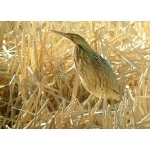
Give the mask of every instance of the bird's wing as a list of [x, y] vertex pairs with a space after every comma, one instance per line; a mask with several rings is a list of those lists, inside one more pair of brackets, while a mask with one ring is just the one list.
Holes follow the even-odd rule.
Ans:
[[[104, 78], [105, 78], [108, 83], [108, 85], [110, 88], [118, 93], [119, 91], [119, 90], [115, 74], [112, 69], [108, 62], [106, 61], [108, 60], [103, 59], [101, 56], [96, 54], [94, 57], [98, 57], [96, 58], [95, 59], [96, 63], [94, 64], [98, 64], [94, 67], [98, 68], [97, 67], [101, 69], [97, 69], [98, 73], [101, 73]], [[98, 61], [96, 61], [96, 59], [100, 60]]]

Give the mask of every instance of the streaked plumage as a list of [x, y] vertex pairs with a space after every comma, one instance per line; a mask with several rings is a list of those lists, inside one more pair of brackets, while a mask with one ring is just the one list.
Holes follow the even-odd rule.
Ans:
[[77, 34], [71, 33], [65, 33], [57, 31], [51, 30], [51, 31], [69, 39], [76, 45], [75, 52], [75, 59], [78, 63], [80, 59], [81, 61], [80, 78], [83, 85], [91, 94], [97, 97], [100, 97], [103, 90], [105, 92], [108, 99], [113, 99], [119, 101], [120, 99], [119, 90], [117, 82], [116, 77], [112, 69], [106, 60], [104, 59], [93, 50], [83, 37]]

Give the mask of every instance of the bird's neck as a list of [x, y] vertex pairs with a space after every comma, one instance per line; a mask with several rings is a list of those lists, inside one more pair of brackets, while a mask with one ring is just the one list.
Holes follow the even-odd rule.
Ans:
[[79, 45], [76, 45], [75, 48], [75, 62], [79, 63], [79, 60], [81, 60], [81, 63], [85, 63], [83, 61], [88, 59], [89, 57], [89, 55], [94, 55], [92, 54], [96, 52], [91, 48], [92, 47], [85, 45], [87, 46], [81, 45], [83, 46]]
[[95, 52], [90, 46], [87, 42], [86, 44], [78, 45], [77, 46], [78, 48], [86, 53], [91, 53]]

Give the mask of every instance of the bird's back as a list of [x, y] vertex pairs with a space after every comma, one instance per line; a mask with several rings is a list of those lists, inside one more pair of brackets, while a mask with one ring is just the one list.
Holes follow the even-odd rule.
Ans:
[[81, 50], [80, 46], [79, 48], [78, 46], [75, 51], [76, 62], [77, 60], [78, 62], [80, 58], [81, 60], [81, 67], [80, 76], [82, 83], [87, 90], [92, 94], [97, 97], [100, 97], [102, 92], [104, 91], [109, 99], [114, 99], [119, 101], [120, 100], [118, 84], [117, 83], [116, 77], [111, 67], [105, 59], [104, 59], [93, 50], [91, 48], [91, 52], [89, 53], [88, 53], [85, 51]]

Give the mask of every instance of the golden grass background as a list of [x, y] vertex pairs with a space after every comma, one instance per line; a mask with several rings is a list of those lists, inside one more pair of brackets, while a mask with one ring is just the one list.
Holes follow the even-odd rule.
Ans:
[[[56, 22], [23, 22], [0, 22], [0, 108], [0, 128], [27, 129], [35, 129], [80, 128], [84, 129], [89, 128], [146, 128], [150, 128], [150, 69], [150, 22], [71, 22], [64, 22], [60, 21]], [[87, 102], [90, 100], [89, 94], [84, 88], [80, 82], [78, 75], [78, 70], [75, 69], [73, 55], [74, 45], [68, 40], [67, 40], [49, 31], [52, 30], [56, 30], [66, 32], [71, 32], [79, 34], [85, 38], [94, 50], [109, 62], [111, 63], [117, 77], [122, 96], [122, 101], [117, 105], [118, 109], [114, 111], [112, 111], [106, 100], [102, 102], [103, 95], [93, 104]]]

